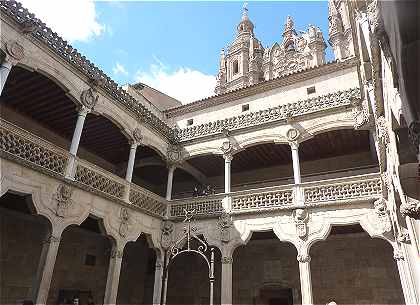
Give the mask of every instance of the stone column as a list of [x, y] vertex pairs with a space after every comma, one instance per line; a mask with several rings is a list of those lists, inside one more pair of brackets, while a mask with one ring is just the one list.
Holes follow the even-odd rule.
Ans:
[[163, 271], [163, 263], [161, 258], [157, 255], [157, 258], [155, 266], [155, 276], [154, 281], [153, 300], [153, 305], [159, 305], [161, 300], [162, 287]]
[[41, 305], [45, 305], [47, 302], [49, 291], [54, 269], [56, 259], [60, 243], [61, 233], [52, 231], [52, 234], [49, 234], [43, 243], [41, 255], [38, 268], [37, 277], [36, 281], [35, 286], [34, 296], [35, 304]]
[[310, 256], [308, 255], [298, 255], [297, 259], [298, 259], [299, 264], [300, 280], [301, 285], [302, 305], [312, 305], [313, 303], [312, 286], [311, 280], [310, 261]]
[[1, 95], [3, 90], [8, 76], [10, 72], [13, 65], [12, 62], [8, 61], [4, 61], [0, 66], [0, 97]]
[[233, 160], [233, 156], [230, 154], [226, 154], [222, 157], [224, 157], [225, 163], [225, 193], [228, 194], [231, 192], [231, 161]]
[[82, 106], [78, 113], [78, 116], [75, 129], [73, 135], [71, 145], [69, 150], [70, 154], [70, 157], [66, 172], [66, 177], [72, 179], [74, 175], [74, 168], [75, 158], [77, 154], [81, 137], [84, 124], [87, 115], [90, 111], [90, 109], [84, 106]]
[[176, 168], [176, 166], [174, 165], [170, 165], [168, 168], [167, 189], [166, 187], [166, 200], [171, 200], [172, 195], [173, 177], [174, 172]]
[[296, 184], [300, 184], [301, 182], [300, 164], [299, 157], [298, 148], [299, 144], [296, 142], [290, 142], [289, 144], [291, 148], [292, 160], [293, 164], [294, 182]]
[[135, 158], [138, 145], [138, 143], [132, 143], [130, 149], [129, 158], [126, 173], [126, 178], [125, 176], [126, 181], [130, 183], [132, 180], [133, 171], [135, 162]]
[[224, 256], [221, 260], [222, 265], [221, 280], [221, 305], [232, 305], [232, 272], [233, 258], [228, 256]]
[[115, 305], [116, 303], [118, 290], [122, 259], [123, 257], [123, 250], [125, 245], [122, 246], [117, 243], [115, 244], [111, 252], [107, 280], [104, 301], [104, 305]]
[[416, 289], [411, 276], [410, 269], [409, 265], [405, 259], [402, 248], [398, 250], [394, 249], [394, 258], [397, 264], [398, 271], [405, 301], [406, 304], [418, 304], [418, 300], [416, 296]]

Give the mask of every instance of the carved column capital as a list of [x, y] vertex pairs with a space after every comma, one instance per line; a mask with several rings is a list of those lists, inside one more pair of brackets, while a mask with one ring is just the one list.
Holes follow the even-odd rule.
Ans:
[[297, 258], [298, 262], [303, 263], [305, 263], [310, 262], [311, 258], [309, 254], [303, 253], [299, 254], [298, 253]]
[[223, 256], [221, 259], [221, 263], [224, 264], [233, 264], [233, 257], [227, 256]]
[[112, 249], [111, 252], [110, 258], [113, 259], [122, 259], [123, 257], [123, 249], [119, 249], [115, 248], [116, 249]]
[[404, 256], [402, 251], [399, 249], [394, 249], [394, 256], [393, 256], [396, 261], [400, 260], [404, 260]]
[[43, 242], [44, 244], [59, 243], [61, 239], [59, 236], [56, 236], [51, 234], [51, 235], [48, 236]]
[[223, 142], [221, 147], [220, 148], [223, 153], [223, 159], [224, 157], [225, 161], [230, 162], [233, 160], [233, 156], [235, 152], [235, 150], [234, 146], [231, 142], [231, 141], [228, 140]]
[[6, 60], [10, 62], [14, 65], [15, 64], [23, 59], [24, 59], [25, 55], [24, 49], [22, 45], [15, 41], [10, 41], [6, 43], [6, 52], [9, 57]]
[[99, 96], [97, 92], [92, 88], [88, 88], [88, 89], [82, 91], [80, 98], [82, 105], [91, 110], [92, 109], [94, 108], [99, 98]]
[[142, 132], [140, 128], [135, 128], [132, 132], [132, 133], [130, 141], [131, 146], [134, 147], [134, 146], [136, 147], [142, 144], [143, 140], [143, 137]]

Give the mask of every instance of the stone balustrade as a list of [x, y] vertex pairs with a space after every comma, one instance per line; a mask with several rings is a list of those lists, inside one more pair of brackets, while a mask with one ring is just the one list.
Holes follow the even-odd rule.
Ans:
[[[275, 210], [291, 210], [297, 207], [323, 205], [338, 205], [356, 202], [370, 201], [375, 199], [381, 197], [382, 193], [380, 174], [367, 174], [365, 175], [354, 176], [304, 183], [297, 185], [287, 185], [233, 192], [228, 196], [221, 194], [209, 196], [201, 198], [189, 198], [178, 200], [170, 201], [170, 217], [176, 218], [184, 216], [184, 210], [190, 210], [195, 209], [196, 216], [207, 217], [215, 217], [219, 215], [223, 212], [222, 202], [224, 198], [231, 198], [231, 214], [258, 213], [262, 213]], [[302, 191], [304, 195], [302, 200], [295, 195]]]
[[169, 213], [170, 217], [177, 218], [181, 218], [185, 217], [185, 210], [189, 211], [194, 210], [195, 215], [198, 216], [214, 217], [219, 215], [223, 212], [222, 203], [224, 197], [223, 193], [218, 195], [211, 195], [202, 197], [181, 199], [176, 200], [172, 200], [170, 204]]
[[[184, 210], [195, 210], [196, 215], [202, 217], [216, 217], [223, 212], [223, 199], [228, 198], [232, 214], [257, 213], [271, 210], [290, 209], [303, 204], [310, 205], [340, 204], [350, 202], [371, 200], [380, 197], [382, 192], [380, 174], [368, 174], [358, 176], [303, 183], [299, 185], [288, 185], [234, 192], [228, 195], [222, 194], [203, 197], [172, 200], [169, 204], [169, 217], [174, 218], [184, 217]], [[17, 162], [48, 175], [68, 180], [64, 177], [65, 171], [70, 155], [67, 151], [3, 119], [0, 119], [1, 126], [0, 133], [0, 153], [2, 157]], [[160, 217], [165, 216], [168, 203], [167, 200], [121, 178], [99, 167], [77, 157], [74, 180], [68, 182], [112, 200], [129, 203], [147, 213]], [[302, 199], [295, 198], [298, 192], [303, 192]]]
[[51, 175], [64, 175], [64, 173], [69, 156], [68, 152], [21, 128], [8, 122], [4, 119], [0, 119], [0, 150], [1, 156], [19, 162], [21, 162], [31, 167], [35, 167], [39, 170], [46, 172]]
[[[166, 209], [167, 203], [166, 199], [154, 194], [149, 191], [131, 183], [85, 160], [76, 157], [76, 167], [74, 180], [65, 178], [66, 167], [71, 157], [69, 152], [3, 119], [0, 119], [0, 156], [21, 164], [35, 170], [62, 180], [103, 197], [121, 203], [127, 203], [136, 207], [149, 214], [160, 217], [164, 216]], [[129, 192], [129, 200], [124, 198], [127, 192]]]
[[232, 212], [236, 213], [237, 212], [241, 213], [242, 212], [255, 211], [280, 208], [285, 206], [289, 206], [293, 204], [293, 193], [292, 186], [288, 185], [282, 186], [272, 187], [254, 190], [250, 190], [232, 193]]

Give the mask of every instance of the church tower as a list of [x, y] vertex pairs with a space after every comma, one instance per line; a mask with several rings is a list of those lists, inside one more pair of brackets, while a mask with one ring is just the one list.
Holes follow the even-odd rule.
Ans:
[[262, 71], [262, 63], [263, 49], [261, 43], [254, 35], [254, 25], [249, 19], [247, 6], [245, 4], [244, 6], [241, 20], [237, 27], [237, 34], [235, 39], [226, 52], [222, 49], [220, 57], [220, 62], [219, 71], [217, 77], [217, 83], [215, 91], [218, 94], [244, 87], [261, 81], [263, 76]]

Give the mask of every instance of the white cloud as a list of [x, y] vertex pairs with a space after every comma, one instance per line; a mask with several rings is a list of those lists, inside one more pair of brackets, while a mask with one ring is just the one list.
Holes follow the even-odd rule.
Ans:
[[115, 76], [116, 75], [123, 75], [127, 76], [128, 74], [128, 72], [124, 66], [118, 62], [117, 61], [115, 65], [112, 69], [112, 70]]
[[105, 26], [99, 23], [97, 19], [98, 17], [96, 12], [94, 0], [20, 0], [23, 6], [33, 13], [55, 32], [56, 32], [66, 40], [70, 42], [79, 41], [86, 41], [94, 36], [98, 36], [105, 31]]
[[167, 66], [162, 63], [158, 58], [154, 57], [157, 63], [149, 66], [149, 71], [137, 71], [135, 77], [135, 81], [144, 83], [180, 101], [184, 104], [192, 102], [209, 96], [214, 95], [214, 90], [216, 83], [216, 78], [212, 75], [208, 75], [196, 70], [191, 69], [187, 67], [179, 67], [176, 71], [170, 72]]

